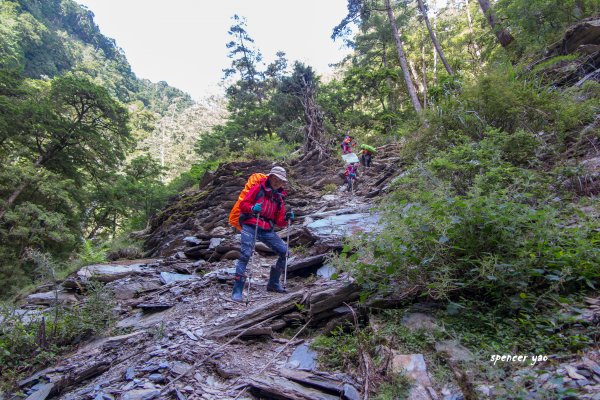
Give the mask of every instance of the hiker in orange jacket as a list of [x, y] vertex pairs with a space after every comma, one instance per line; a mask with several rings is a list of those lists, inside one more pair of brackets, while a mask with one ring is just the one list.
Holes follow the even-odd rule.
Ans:
[[256, 240], [260, 240], [277, 253], [279, 257], [274, 267], [271, 268], [267, 291], [283, 293], [287, 291], [280, 285], [280, 278], [285, 266], [286, 255], [288, 250], [286, 245], [283, 241], [274, 231], [275, 226], [286, 227], [286, 221], [295, 219], [293, 212], [285, 212], [284, 200], [286, 193], [284, 189], [287, 179], [286, 170], [281, 167], [273, 167], [268, 176], [251, 188], [240, 204], [240, 222], [242, 226], [240, 257], [236, 265], [236, 273], [232, 296], [233, 301], [242, 301], [242, 293], [246, 278], [245, 272], [249, 260], [252, 254]]

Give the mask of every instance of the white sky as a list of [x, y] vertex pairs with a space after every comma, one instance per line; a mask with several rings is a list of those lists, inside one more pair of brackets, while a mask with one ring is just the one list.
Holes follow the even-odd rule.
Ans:
[[223, 75], [222, 70], [230, 65], [225, 45], [230, 39], [227, 32], [232, 23], [232, 15], [237, 14], [247, 18], [247, 30], [267, 63], [273, 59], [278, 50], [285, 51], [291, 66], [294, 60], [300, 60], [311, 66], [320, 74], [331, 71], [327, 64], [338, 62], [349, 50], [343, 47], [341, 39], [334, 42], [330, 39], [332, 30], [346, 14], [347, 0], [116, 0], [75, 0], [86, 6], [95, 14], [95, 21], [104, 35], [116, 40], [118, 46], [122, 48], [136, 75], [154, 82], [165, 81], [170, 85], [188, 92], [195, 100], [220, 91], [218, 85]]

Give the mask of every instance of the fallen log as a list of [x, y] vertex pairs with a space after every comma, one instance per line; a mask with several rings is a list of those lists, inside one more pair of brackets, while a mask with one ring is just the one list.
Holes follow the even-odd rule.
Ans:
[[251, 392], [256, 395], [285, 400], [339, 400], [340, 396], [330, 394], [311, 388], [306, 387], [285, 378], [266, 376], [264, 377], [255, 377], [249, 378], [246, 382], [250, 387]]
[[321, 312], [335, 308], [345, 303], [351, 302], [359, 298], [360, 292], [359, 286], [353, 283], [351, 283], [344, 286], [338, 286], [325, 290], [311, 294], [309, 301], [309, 314], [312, 318]]
[[301, 291], [287, 294], [261, 306], [247, 311], [230, 320], [225, 322], [206, 334], [210, 337], [224, 337], [229, 336], [240, 330], [259, 323], [264, 320], [272, 318], [297, 309], [296, 304], [301, 304], [305, 292]]
[[306, 386], [311, 386], [326, 392], [340, 396], [339, 398], [347, 400], [360, 400], [361, 398], [358, 391], [353, 384], [348, 383], [348, 378], [341, 379], [325, 372], [318, 371], [314, 373], [306, 371], [283, 368], [279, 371], [283, 377]]
[[339, 381], [314, 374], [306, 371], [283, 368], [279, 370], [280, 373], [283, 377], [306, 386], [310, 386], [334, 394], [339, 394], [343, 393], [343, 388], [344, 382]]
[[292, 272], [308, 268], [322, 265], [327, 257], [328, 253], [324, 253], [326, 254], [321, 254], [305, 258], [295, 260], [291, 260], [288, 264], [288, 270], [287, 268], [288, 273], [292, 273]]

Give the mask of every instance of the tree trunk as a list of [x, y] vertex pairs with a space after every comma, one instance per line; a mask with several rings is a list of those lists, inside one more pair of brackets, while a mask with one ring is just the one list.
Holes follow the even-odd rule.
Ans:
[[510, 43], [514, 41], [513, 37], [507, 29], [500, 26], [496, 20], [495, 14], [491, 8], [489, 0], [478, 0], [482, 11], [494, 33], [497, 37], [502, 47], [506, 48]]
[[305, 154], [309, 154], [312, 151], [317, 150], [320, 159], [328, 154], [325, 137], [325, 131], [323, 119], [323, 113], [316, 101], [314, 82], [307, 82], [303, 76], [302, 81], [303, 86], [302, 91], [302, 98], [301, 100], [304, 110], [306, 126], [304, 128], [304, 148]]
[[423, 86], [424, 90], [423, 91], [423, 109], [427, 109], [427, 76], [425, 57], [425, 42], [423, 34], [421, 30], [421, 54], [422, 68]]
[[[433, 48], [433, 81], [435, 85], [437, 82], [437, 73], [438, 57], [438, 53]], [[434, 22], [433, 20], [434, 26], [434, 30], [438, 29], [437, 28], [437, 19], [435, 13], [434, 16]]]
[[476, 55], [479, 60], [481, 57], [481, 53], [476, 41], [475, 40], [474, 29], [473, 31], [472, 20], [471, 15], [469, 7], [469, 0], [465, 0], [465, 7], [467, 15], [468, 25], [471, 38]]
[[409, 58], [408, 62], [412, 77], [415, 83], [418, 94], [423, 94], [424, 89], [423, 86], [422, 82], [419, 76], [419, 73], [416, 67], [415, 68], [415, 63], [410, 59]]
[[394, 38], [403, 75], [411, 101], [417, 114], [422, 114], [422, 108], [413, 82], [411, 78], [406, 56], [404, 52], [403, 46], [396, 24], [390, 2], [390, 0], [385, 0], [386, 9], [392, 32]]
[[431, 26], [423, 0], [417, 0], [418, 4], [420, 10], [424, 20], [429, 33], [431, 40], [445, 67], [450, 76], [454, 75], [454, 73], [446, 58], [442, 49], [438, 41], [434, 31]]
[[[393, 95], [394, 89], [394, 84], [390, 76], [386, 76], [386, 84], [389, 90], [388, 97], [388, 107], [391, 113], [397, 113], [397, 108], [395, 99]], [[389, 64], [387, 58], [387, 50], [385, 42], [383, 43], [382, 60], [383, 65], [387, 71], [389, 68]]]
[[[8, 198], [4, 207], [0, 209], [0, 219], [2, 219], [8, 209], [12, 207], [12, 206], [16, 200], [24, 190], [28, 187], [30, 183], [26, 179], [19, 184], [19, 185]], [[43, 164], [46, 160], [46, 156], [40, 156], [36, 162], [34, 163], [34, 167], [38, 167]]]
[[581, 16], [585, 15], [586, 11], [585, 2], [582, 0], [576, 0], [575, 3], [576, 9], [578, 10], [579, 14], [580, 15], [576, 15], [581, 18]]
[[[386, 84], [388, 91], [387, 97], [389, 113], [396, 114], [397, 112], [396, 100], [394, 96], [394, 84], [392, 78], [386, 74]], [[387, 57], [387, 50], [385, 41], [383, 42], [382, 59], [382, 63], [387, 72], [389, 68]], [[390, 119], [388, 117], [385, 128], [385, 132], [388, 133], [392, 132], [393, 128], [393, 125]]]

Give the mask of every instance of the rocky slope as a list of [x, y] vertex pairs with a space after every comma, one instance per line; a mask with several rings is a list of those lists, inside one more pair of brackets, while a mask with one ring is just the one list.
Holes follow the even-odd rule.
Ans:
[[[340, 248], [342, 235], [370, 229], [377, 219], [368, 212], [372, 201], [400, 171], [397, 146], [382, 147], [373, 167], [360, 176], [354, 193], [347, 193], [342, 186], [343, 163], [334, 159], [318, 160], [307, 159], [287, 165], [290, 176], [287, 205], [295, 210], [297, 218], [289, 231], [293, 254], [289, 262], [287, 286], [291, 293], [284, 295], [269, 293], [265, 290], [270, 265], [274, 264], [275, 258], [266, 247], [259, 244], [251, 262], [252, 288], [249, 305], [235, 303], [229, 300], [234, 263], [239, 255], [239, 236], [227, 223], [228, 213], [250, 173], [268, 171], [272, 164], [263, 160], [226, 164], [204, 179], [199, 188], [173, 199], [167, 208], [153, 220], [146, 237], [149, 258], [84, 267], [61, 284], [58, 300], [66, 304], [75, 304], [83, 299], [81, 292], [92, 278], [101, 282], [112, 291], [117, 302], [118, 322], [109, 335], [82, 346], [54, 365], [19, 383], [33, 400], [54, 396], [64, 399], [231, 398], [259, 398], [268, 393], [275, 397], [310, 399], [358, 398], [363, 384], [353, 377], [314, 370], [314, 361], [309, 357], [286, 361], [292, 353], [311, 353], [304, 344], [304, 338], [289, 339], [303, 327], [333, 329], [335, 323], [351, 319], [352, 311], [344, 303], [353, 304], [359, 292], [347, 275], [330, 281], [331, 268], [323, 267], [330, 252]], [[32, 318], [56, 299], [55, 292], [41, 292], [30, 295], [24, 313]], [[288, 233], [285, 229], [278, 233], [285, 239]], [[319, 270], [317, 278], [305, 278]]]
[[[357, 305], [359, 289], [345, 273], [331, 280], [331, 266], [327, 265], [328, 255], [340, 249], [343, 236], [377, 229], [377, 213], [370, 210], [395, 176], [403, 172], [397, 146], [380, 147], [372, 169], [361, 172], [354, 194], [345, 191], [342, 185], [343, 164], [335, 159], [317, 160], [305, 159], [287, 164], [290, 177], [288, 204], [298, 216], [289, 232], [292, 248], [287, 285], [290, 292], [284, 295], [270, 293], [265, 290], [269, 269], [276, 257], [260, 243], [249, 267], [252, 271], [252, 289], [249, 304], [234, 303], [229, 299], [235, 260], [239, 255], [239, 235], [227, 225], [228, 213], [247, 177], [255, 171], [267, 172], [273, 164], [265, 161], [241, 162], [224, 165], [204, 179], [199, 188], [175, 198], [153, 221], [146, 235], [148, 259], [123, 261], [84, 267], [61, 284], [60, 292], [38, 292], [27, 297], [28, 305], [19, 311], [24, 319], [35, 320], [57, 299], [69, 307], [85, 300], [83, 293], [90, 280], [100, 281], [115, 295], [117, 323], [106, 336], [80, 346], [57, 363], [18, 383], [29, 399], [142, 399], [165, 398], [190, 399], [361, 399], [371, 380], [364, 378], [368, 361], [358, 366], [352, 375], [321, 371], [307, 343], [314, 334], [331, 331], [340, 324], [353, 324], [358, 317], [376, 332], [382, 322], [362, 312]], [[394, 349], [390, 339], [380, 350], [384, 364], [377, 370], [371, 369], [367, 376], [404, 371], [415, 383], [409, 395], [411, 399], [450, 399], [493, 398], [496, 388], [470, 380], [474, 372], [456, 366], [476, 357], [456, 341], [436, 342], [436, 357], [441, 357], [455, 374], [452, 379], [441, 380], [428, 374], [429, 355], [404, 354]], [[600, 398], [600, 353], [593, 349], [566, 359], [548, 358], [531, 366], [527, 364], [512, 378], [512, 382], [524, 382], [538, 393], [557, 387], [574, 390], [579, 398]], [[433, 328], [438, 323], [426, 311], [414, 309], [403, 322], [408, 329]], [[589, 299], [590, 308], [584, 318], [599, 319], [598, 299]], [[387, 299], [377, 307], [394, 304], [393, 299]], [[278, 233], [286, 239], [288, 231], [284, 229]]]

